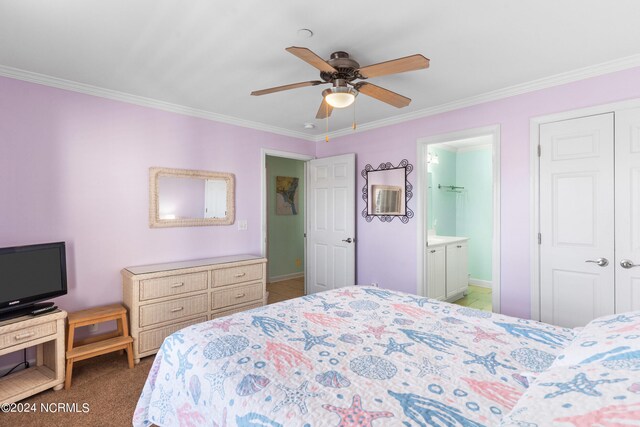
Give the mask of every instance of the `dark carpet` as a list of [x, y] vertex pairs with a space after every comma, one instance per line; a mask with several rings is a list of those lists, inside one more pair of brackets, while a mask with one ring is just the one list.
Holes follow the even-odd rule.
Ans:
[[[74, 365], [72, 387], [68, 390], [55, 391], [49, 390], [24, 400], [19, 403], [36, 404], [36, 413], [0, 413], [0, 426], [24, 427], [51, 426], [131, 426], [134, 409], [153, 361], [154, 357], [143, 358], [132, 370], [128, 368], [126, 355], [120, 356], [117, 352], [78, 362]], [[65, 412], [47, 413], [42, 411], [41, 403], [51, 408], [59, 403], [76, 403], [79, 412]], [[88, 404], [88, 412], [83, 412], [84, 404]]]

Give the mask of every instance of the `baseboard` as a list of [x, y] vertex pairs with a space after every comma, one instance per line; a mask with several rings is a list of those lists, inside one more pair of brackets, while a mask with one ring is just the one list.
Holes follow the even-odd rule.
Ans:
[[446, 298], [445, 297], [444, 301], [449, 303], [453, 303], [456, 301], [465, 297], [465, 293], [468, 291], [464, 291], [453, 295], [452, 297]]
[[273, 283], [278, 282], [304, 277], [304, 272], [295, 272], [297, 273], [292, 273], [284, 275], [269, 277], [268, 279], [268, 283]]
[[479, 279], [471, 278], [469, 280], [469, 284], [472, 285], [480, 287], [492, 289], [492, 282], [490, 281], [483, 280]]

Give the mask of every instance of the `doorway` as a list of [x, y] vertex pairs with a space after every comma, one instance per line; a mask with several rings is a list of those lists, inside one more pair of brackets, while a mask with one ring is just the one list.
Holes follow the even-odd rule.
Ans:
[[306, 163], [311, 157], [296, 154], [263, 150], [263, 207], [262, 211], [263, 225], [263, 253], [267, 258], [267, 288], [269, 304], [291, 299], [305, 295], [305, 246], [306, 190]]
[[[355, 154], [351, 153], [317, 159], [307, 155], [263, 149], [261, 164], [261, 191], [262, 195], [261, 216], [261, 254], [269, 259], [268, 266], [274, 253], [273, 245], [269, 254], [269, 243], [274, 237], [269, 238], [268, 215], [269, 207], [278, 200], [275, 195], [268, 196], [268, 186], [271, 180], [275, 183], [276, 170], [267, 173], [267, 157], [302, 161], [304, 169], [302, 184], [303, 188], [298, 195], [298, 215], [303, 216], [303, 273], [298, 272], [278, 274], [271, 269], [267, 279], [272, 282], [266, 289], [274, 289], [273, 297], [269, 294], [268, 303], [276, 302], [293, 297], [352, 285], [356, 284], [355, 258], [356, 248], [356, 232], [355, 187], [356, 183]], [[277, 283], [297, 279], [295, 284], [288, 284], [294, 288], [294, 292], [287, 292]]]
[[495, 126], [426, 138], [418, 141], [418, 213], [419, 228], [418, 293], [425, 296], [477, 309], [496, 312], [500, 312], [500, 276], [499, 167], [499, 127]]

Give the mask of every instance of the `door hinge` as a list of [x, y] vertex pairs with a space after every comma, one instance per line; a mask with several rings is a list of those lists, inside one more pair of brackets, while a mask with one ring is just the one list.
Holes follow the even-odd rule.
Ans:
[[538, 233], [538, 244], [541, 245], [541, 233]]
[[538, 145], [537, 148], [538, 157], [541, 157], [541, 145]]
[[307, 233], [304, 233], [303, 236], [305, 239], [307, 237]]

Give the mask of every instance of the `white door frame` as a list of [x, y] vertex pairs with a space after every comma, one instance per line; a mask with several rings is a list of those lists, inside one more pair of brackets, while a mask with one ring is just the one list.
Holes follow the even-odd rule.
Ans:
[[[265, 258], [267, 251], [267, 182], [266, 156], [278, 157], [296, 160], [308, 161], [314, 159], [314, 156], [297, 153], [261, 148], [261, 164], [260, 168], [261, 172], [261, 208], [260, 212], [261, 218], [261, 241], [260, 245], [261, 249], [261, 255]], [[304, 216], [303, 220], [304, 224], [304, 232], [306, 236], [307, 197], [306, 190], [306, 183], [307, 165], [305, 162], [304, 169], [305, 183], [303, 196]], [[304, 249], [304, 258], [303, 260], [306, 272], [306, 257], [307, 253], [306, 246], [306, 240], [305, 238]], [[306, 279], [305, 281], [305, 294], [306, 292]]]
[[428, 229], [426, 222], [427, 203], [426, 190], [428, 186], [427, 179], [428, 177], [426, 159], [428, 145], [483, 136], [492, 136], [493, 162], [492, 166], [493, 180], [493, 231], [492, 254], [492, 308], [495, 313], [500, 313], [500, 234], [500, 140], [500, 125], [488, 126], [432, 136], [418, 139], [417, 144], [417, 174], [418, 186], [416, 208], [416, 214], [418, 226], [417, 294], [427, 296], [426, 281], [426, 245]]
[[640, 98], [618, 102], [605, 104], [536, 117], [530, 119], [530, 214], [530, 250], [531, 304], [531, 319], [540, 321], [541, 317], [540, 312], [540, 254], [538, 240], [538, 235], [540, 231], [539, 194], [539, 182], [540, 176], [538, 150], [539, 138], [539, 129], [542, 124], [613, 112], [624, 109], [640, 107]]

